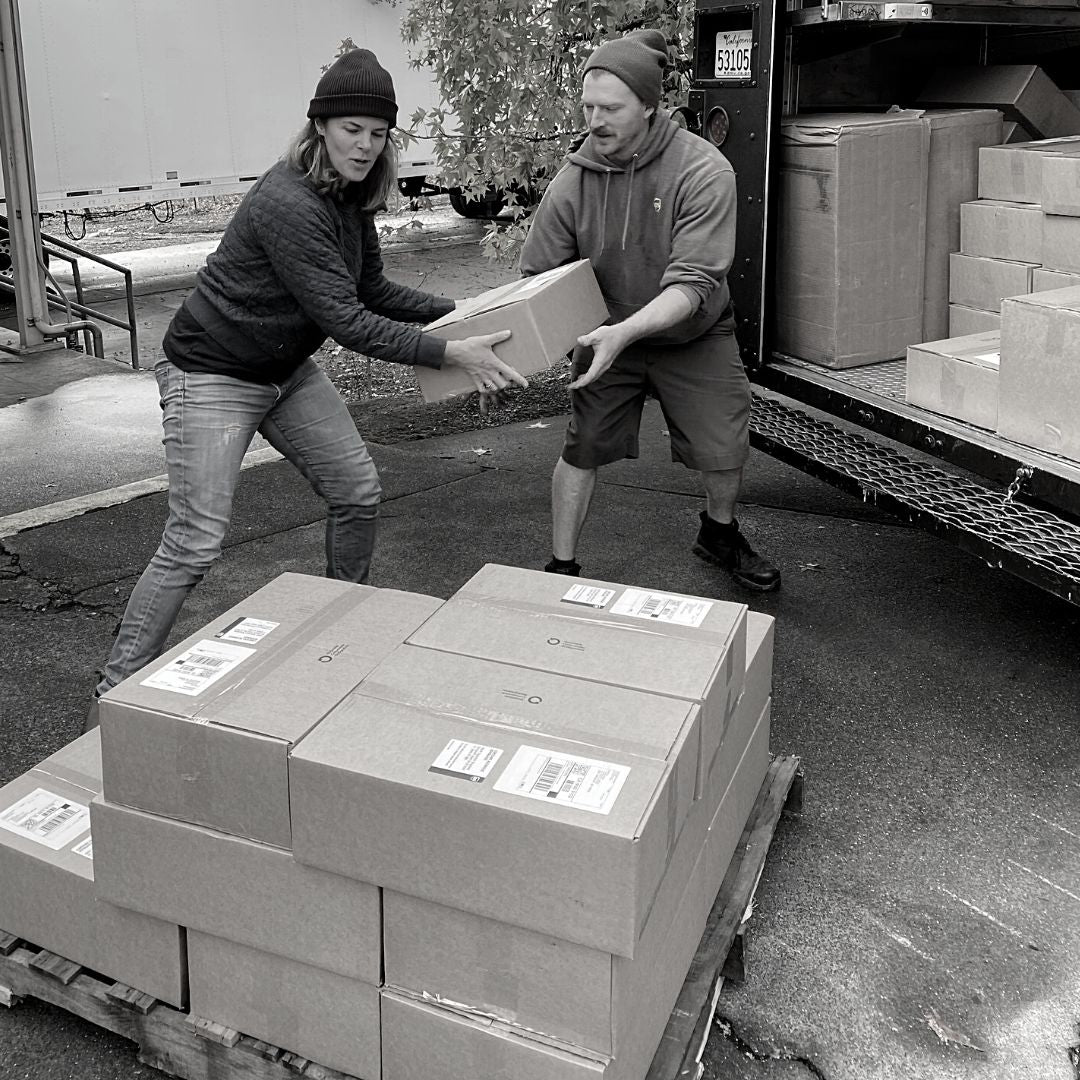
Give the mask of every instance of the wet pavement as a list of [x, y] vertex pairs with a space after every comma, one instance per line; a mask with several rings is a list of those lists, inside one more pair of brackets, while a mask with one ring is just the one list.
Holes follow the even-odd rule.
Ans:
[[[816, 1077], [832, 1080], [1077, 1079], [1069, 1048], [1080, 1042], [1080, 611], [756, 452], [748, 470], [741, 518], [747, 532], [785, 571], [783, 590], [748, 602], [777, 618], [772, 744], [775, 753], [799, 755], [806, 777], [803, 816], [782, 823], [766, 864], [746, 938], [746, 982], [724, 987], [705, 1057], [705, 1077], [747, 1080]], [[153, 379], [109, 362], [76, 359], [77, 377], [58, 386], [42, 365], [40, 391], [0, 408], [0, 759], [0, 782], [21, 773], [79, 733], [96, 666], [103, 661], [129, 591], [157, 543], [166, 511]], [[487, 561], [537, 567], [549, 556], [549, 476], [561, 444], [561, 418], [372, 449], [386, 489], [374, 584], [447, 597]], [[660, 416], [647, 410], [641, 460], [605, 469], [578, 556], [589, 575], [600, 579], [726, 599], [748, 598], [689, 551], [703, 499], [695, 477], [671, 462]], [[189, 633], [282, 571], [322, 572], [322, 507], [291, 467], [264, 454], [243, 474], [226, 552], [183, 610], [175, 637]], [[0, 1076], [24, 1079], [151, 1077], [128, 1044], [50, 1007], [28, 1002], [0, 1016]], [[471, 248], [387, 259], [390, 274], [459, 296], [491, 285], [494, 272]], [[11, 392], [10, 365], [0, 364], [0, 393]]]

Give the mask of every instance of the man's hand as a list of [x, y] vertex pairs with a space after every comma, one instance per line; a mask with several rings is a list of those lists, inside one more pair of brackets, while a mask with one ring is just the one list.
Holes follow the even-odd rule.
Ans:
[[512, 367], [500, 359], [493, 350], [493, 346], [506, 340], [512, 335], [508, 329], [487, 335], [481, 335], [447, 343], [443, 363], [460, 368], [469, 375], [477, 391], [485, 397], [506, 389], [512, 385], [527, 389], [528, 381]]
[[569, 390], [576, 390], [593, 382], [607, 370], [629, 342], [619, 324], [602, 326], [591, 332], [578, 338], [578, 345], [593, 348], [593, 356], [589, 369], [569, 385]]

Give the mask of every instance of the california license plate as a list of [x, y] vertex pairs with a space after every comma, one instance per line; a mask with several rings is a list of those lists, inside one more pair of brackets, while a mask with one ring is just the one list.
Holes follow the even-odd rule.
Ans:
[[737, 81], [752, 79], [751, 61], [753, 44], [753, 29], [719, 31], [716, 36], [715, 70], [714, 78], [722, 80]]

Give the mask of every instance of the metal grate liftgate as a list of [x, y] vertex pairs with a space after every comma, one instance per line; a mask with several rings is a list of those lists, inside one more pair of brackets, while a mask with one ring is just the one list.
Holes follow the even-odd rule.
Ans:
[[1022, 467], [1007, 492], [992, 490], [821, 420], [755, 392], [751, 417], [751, 443], [757, 448], [845, 491], [852, 492], [952, 543], [998, 569], [1004, 570], [1080, 607], [1080, 527], [1052, 513], [1015, 501], [1025, 472]]

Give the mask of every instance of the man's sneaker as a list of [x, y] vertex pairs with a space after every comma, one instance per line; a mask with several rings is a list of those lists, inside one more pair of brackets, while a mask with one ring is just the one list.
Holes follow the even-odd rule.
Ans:
[[729, 572], [737, 583], [749, 589], [761, 592], [773, 591], [780, 587], [781, 575], [776, 566], [755, 552], [734, 520], [729, 526], [719, 523], [710, 518], [705, 510], [700, 513], [701, 526], [693, 548], [694, 553]]
[[544, 572], [576, 577], [580, 575], [581, 567], [575, 560], [559, 560], [554, 558], [544, 567]]

